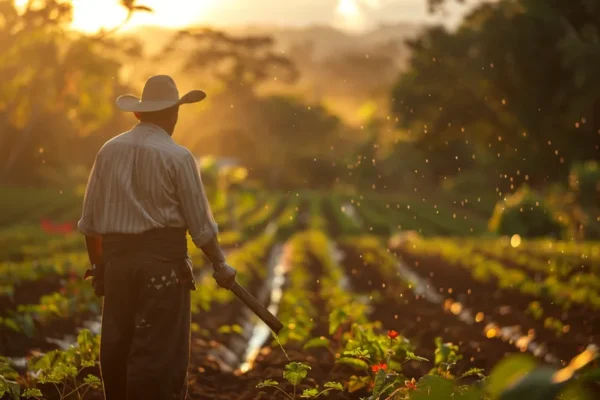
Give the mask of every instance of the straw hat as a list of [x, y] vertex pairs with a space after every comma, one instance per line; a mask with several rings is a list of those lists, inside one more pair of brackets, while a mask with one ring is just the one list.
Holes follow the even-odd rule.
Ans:
[[193, 90], [180, 97], [177, 87], [173, 79], [167, 75], [157, 75], [151, 77], [146, 81], [141, 98], [131, 95], [123, 95], [117, 98], [116, 103], [121, 110], [128, 112], [153, 112], [162, 110], [183, 104], [195, 103], [201, 101], [206, 98], [206, 93], [200, 90]]

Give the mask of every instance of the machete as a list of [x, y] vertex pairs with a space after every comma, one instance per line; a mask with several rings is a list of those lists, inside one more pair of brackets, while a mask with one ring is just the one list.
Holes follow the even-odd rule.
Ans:
[[236, 281], [230, 290], [245, 304], [274, 332], [278, 334], [283, 327], [283, 324], [265, 307], [245, 289], [241, 286]]

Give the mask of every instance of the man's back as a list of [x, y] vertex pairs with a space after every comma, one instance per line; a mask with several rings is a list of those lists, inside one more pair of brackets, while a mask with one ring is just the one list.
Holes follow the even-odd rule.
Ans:
[[138, 234], [152, 229], [171, 227], [186, 227], [190, 221], [189, 228], [193, 238], [203, 240], [209, 230], [212, 236], [217, 230], [197, 169], [193, 155], [185, 148], [176, 144], [164, 130], [154, 124], [142, 122], [132, 129], [108, 141], [102, 148], [98, 154], [86, 193], [82, 218], [79, 224], [79, 230], [93, 234], [121, 233], [126, 234]]

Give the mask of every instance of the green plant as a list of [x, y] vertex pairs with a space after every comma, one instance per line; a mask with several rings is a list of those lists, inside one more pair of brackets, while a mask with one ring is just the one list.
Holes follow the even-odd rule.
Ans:
[[30, 360], [26, 380], [33, 381], [33, 385], [24, 390], [22, 397], [40, 399], [46, 396], [37, 385], [41, 383], [43, 388], [54, 386], [60, 400], [75, 398], [79, 400], [84, 398], [90, 389], [97, 389], [101, 388], [100, 378], [93, 374], [85, 374], [86, 370], [96, 366], [98, 359], [100, 340], [99, 336], [93, 336], [89, 330], [82, 330], [78, 335], [76, 345], [65, 351], [55, 350]]
[[[280, 387], [280, 382], [273, 380], [266, 380], [258, 384], [256, 388], [274, 388], [282, 393], [289, 399], [296, 399], [298, 386], [307, 376], [308, 372], [311, 368], [309, 365], [298, 362], [291, 362], [286, 365], [283, 373], [283, 377], [293, 388], [293, 392], [290, 394]], [[318, 386], [309, 389], [305, 389], [300, 396], [300, 398], [314, 399], [327, 394], [334, 390], [343, 391], [343, 386], [337, 382], [326, 382], [321, 390]]]
[[402, 374], [402, 365], [409, 361], [428, 362], [426, 358], [417, 356], [412, 352], [412, 348], [408, 342], [395, 331], [391, 330], [384, 334], [375, 333], [376, 324], [353, 324], [351, 330], [346, 335], [345, 345], [340, 358], [335, 363], [347, 365], [353, 368], [367, 373], [366, 377], [354, 375], [350, 377], [348, 391], [353, 392], [363, 388], [371, 388], [375, 399], [385, 394], [389, 394], [401, 387], [405, 386], [405, 378]]
[[491, 372], [485, 388], [486, 393], [494, 399], [505, 400], [527, 400], [576, 399], [580, 400], [588, 399], [587, 393], [582, 385], [597, 379], [597, 370], [586, 368], [598, 357], [595, 349], [589, 348], [572, 359], [566, 367], [559, 369], [548, 366], [539, 366], [533, 357], [519, 354], [510, 356], [498, 363]]
[[13, 369], [11, 363], [9, 359], [0, 356], [0, 398], [4, 398], [4, 396], [8, 396], [9, 399], [19, 399], [20, 393], [20, 385], [16, 381], [18, 377], [18, 373]]
[[543, 197], [533, 191], [527, 186], [523, 184], [515, 194], [507, 196], [506, 200], [498, 203], [489, 222], [489, 230], [500, 235], [507, 235], [511, 236], [517, 234], [524, 238], [530, 238], [546, 236], [561, 238], [567, 231], [568, 226], [566, 216], [560, 215], [549, 207]]
[[600, 202], [600, 164], [596, 161], [587, 161], [587, 162], [575, 164], [571, 169], [569, 177], [569, 186], [572, 191], [576, 193], [579, 203], [586, 207], [597, 207]]
[[534, 301], [530, 303], [529, 304], [525, 312], [531, 315], [537, 320], [541, 319], [544, 311], [542, 306], [540, 302], [538, 301]]

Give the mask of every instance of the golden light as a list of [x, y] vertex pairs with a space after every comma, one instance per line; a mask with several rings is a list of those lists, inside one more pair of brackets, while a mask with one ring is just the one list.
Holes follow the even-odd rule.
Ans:
[[521, 243], [521, 239], [520, 235], [516, 234], [511, 237], [511, 241], [510, 242], [512, 247], [515, 248], [519, 247]]
[[349, 18], [355, 18], [360, 16], [361, 12], [356, 0], [340, 0], [336, 9], [336, 13], [344, 17]]
[[480, 322], [483, 321], [484, 317], [484, 313], [482, 312], [478, 312], [476, 315], [475, 320], [476, 322]]
[[531, 336], [522, 336], [517, 340], [516, 345], [520, 350], [522, 352], [528, 351], [527, 350], [530, 343], [533, 339]]
[[552, 377], [552, 382], [555, 383], [562, 383], [568, 380], [573, 376], [575, 371], [568, 367], [566, 367], [554, 373]]
[[[129, 29], [145, 25], [158, 26], [169, 28], [181, 28], [206, 21], [213, 7], [217, 5], [219, 1], [211, 0], [196, 0], [192, 1], [186, 0], [138, 0], [139, 5], [147, 6], [153, 9], [153, 13], [141, 12], [135, 13], [124, 29]], [[71, 25], [72, 29], [86, 33], [95, 33], [102, 29], [108, 30], [119, 26], [126, 20], [127, 10], [120, 4], [119, 0], [72, 0], [73, 10], [73, 20]], [[23, 9], [29, 0], [15, 0], [15, 4], [19, 10]]]
[[582, 368], [591, 362], [595, 360], [598, 356], [598, 351], [596, 347], [590, 346], [584, 351], [580, 354], [573, 358], [569, 364], [564, 368], [558, 371], [553, 375], [552, 380], [555, 383], [561, 383], [566, 381], [570, 379], [574, 374], [578, 370]]
[[597, 358], [598, 354], [596, 349], [592, 348], [588, 348], [580, 354], [573, 359], [570, 364], [571, 368], [576, 370], [580, 369], [592, 361]]
[[454, 315], [458, 315], [461, 313], [462, 309], [462, 304], [458, 302], [456, 302], [451, 305], [450, 310]]
[[336, 9], [336, 18], [335, 25], [341, 28], [355, 31], [359, 31], [365, 28], [367, 22], [362, 10], [357, 0], [339, 0]]

